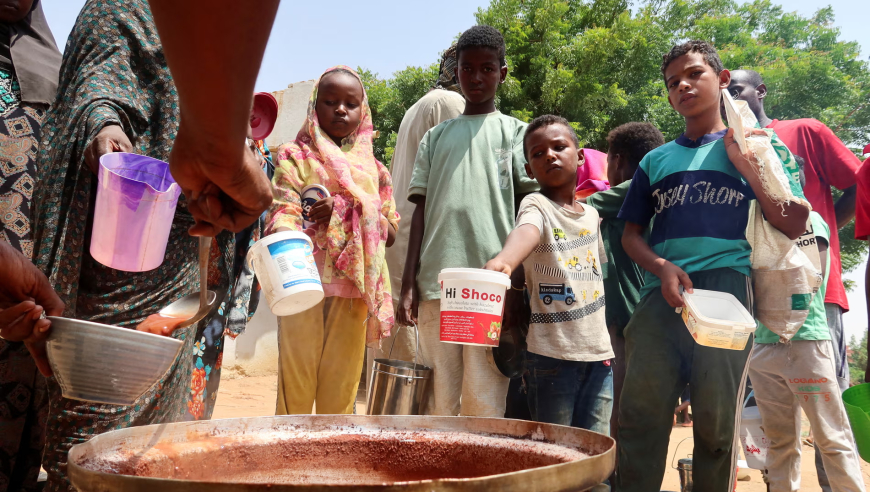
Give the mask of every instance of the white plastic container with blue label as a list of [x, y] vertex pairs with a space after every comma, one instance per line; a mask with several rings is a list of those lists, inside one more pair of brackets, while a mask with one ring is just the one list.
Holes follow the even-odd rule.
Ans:
[[271, 311], [278, 316], [286, 316], [299, 313], [317, 305], [324, 297], [321, 281], [314, 258], [312, 241], [306, 233], [285, 231], [273, 234], [262, 239], [253, 245], [248, 253], [247, 259], [258, 277]]

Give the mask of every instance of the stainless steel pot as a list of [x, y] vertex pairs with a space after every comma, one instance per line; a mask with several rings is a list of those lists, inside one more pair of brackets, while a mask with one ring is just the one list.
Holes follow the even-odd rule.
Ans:
[[[457, 491], [550, 492], [587, 490], [607, 479], [615, 467], [615, 442], [609, 437], [582, 429], [516, 420], [461, 417], [379, 416], [311, 416], [305, 415], [250, 418], [143, 426], [106, 433], [72, 448], [68, 456], [69, 475], [73, 485], [81, 492], [191, 492], [268, 491], [277, 492], [353, 490], [402, 492]], [[194, 454], [220, 448], [231, 441], [237, 444], [256, 441], [266, 435], [283, 436], [304, 443], [302, 433], [324, 431], [338, 432], [351, 441], [365, 432], [398, 431], [414, 432], [425, 438], [438, 439], [439, 433], [457, 433], [472, 442], [493, 436], [516, 440], [516, 447], [542, 441], [587, 454], [567, 462], [482, 477], [395, 482], [371, 485], [310, 483], [304, 484], [217, 482], [222, 466], [216, 462], [202, 461], [202, 470], [215, 470], [202, 481], [137, 476], [118, 474], [123, 467], [99, 466], [94, 463], [120, 456], [135, 463], [180, 446]], [[317, 467], [320, 462], [312, 458], [310, 467]], [[248, 466], [261, 466], [259, 461], [252, 460]]]
[[374, 359], [373, 367], [367, 400], [366, 415], [419, 415], [423, 413], [427, 400], [427, 387], [432, 376], [432, 369], [424, 365], [416, 363], [419, 352], [419, 331], [415, 325], [414, 330], [416, 341], [416, 348], [413, 362], [409, 362], [391, 359], [392, 350], [402, 326], [398, 325], [397, 332], [386, 359]]

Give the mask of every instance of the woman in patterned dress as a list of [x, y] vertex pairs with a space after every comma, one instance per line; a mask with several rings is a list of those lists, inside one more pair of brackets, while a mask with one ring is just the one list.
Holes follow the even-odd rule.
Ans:
[[[119, 272], [97, 263], [88, 252], [97, 179], [95, 174], [101, 154], [125, 150], [167, 161], [179, 125], [178, 95], [165, 60], [147, 0], [88, 0], [78, 17], [67, 44], [60, 75], [58, 98], [44, 125], [38, 184], [34, 200], [34, 258], [66, 305], [64, 316], [134, 329], [146, 317], [179, 298], [198, 291], [197, 241], [186, 233], [194, 221], [182, 196], [176, 211], [163, 264], [155, 270], [142, 273]], [[225, 231], [214, 239], [208, 284], [224, 301], [217, 316], [171, 334], [185, 343], [179, 356], [166, 375], [132, 406], [102, 405], [62, 398], [57, 381], [48, 379], [50, 410], [43, 463], [48, 475], [47, 491], [73, 490], [66, 475], [66, 457], [70, 447], [103, 432], [131, 426], [210, 418], [219, 370], [225, 326], [245, 326], [225, 319], [240, 311], [245, 318], [250, 290], [234, 286], [235, 235]], [[256, 160], [253, 151], [246, 156]]]
[[[42, 123], [49, 105], [54, 100], [61, 58], [38, 0], [19, 0], [0, 10], [0, 137], [0, 240], [8, 243], [30, 259], [33, 249], [30, 220], [31, 199], [36, 175], [36, 161]], [[36, 490], [44, 436], [43, 430], [47, 411], [45, 380], [39, 373], [33, 360], [23, 343], [0, 340], [0, 492], [26, 490]]]

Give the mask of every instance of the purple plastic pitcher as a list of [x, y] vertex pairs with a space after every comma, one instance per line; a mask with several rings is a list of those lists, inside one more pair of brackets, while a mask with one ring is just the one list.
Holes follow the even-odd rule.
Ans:
[[92, 256], [102, 264], [114, 269], [132, 272], [142, 272], [157, 268], [163, 261], [174, 214], [181, 189], [172, 177], [167, 163], [153, 158], [129, 153], [109, 153], [100, 157], [99, 179], [90, 251]]

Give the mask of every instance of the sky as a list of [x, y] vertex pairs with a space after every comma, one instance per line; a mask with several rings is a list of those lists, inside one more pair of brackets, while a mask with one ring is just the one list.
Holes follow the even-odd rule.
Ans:
[[[385, 77], [408, 66], [424, 66], [438, 61], [439, 53], [448, 47], [460, 33], [475, 23], [474, 12], [489, 4], [489, 0], [443, 0], [436, 2], [397, 0], [370, 0], [366, 2], [343, 0], [332, 0], [328, 9], [318, 2], [301, 2], [284, 0], [281, 4], [256, 87], [257, 91], [274, 91], [282, 89], [291, 83], [317, 78], [324, 70], [338, 64], [366, 68]], [[795, 11], [807, 16], [826, 5], [833, 5], [835, 12], [835, 25], [841, 28], [841, 39], [858, 41], [861, 45], [864, 59], [870, 56], [870, 0], [773, 0], [774, 3], [786, 4], [785, 11]], [[42, 0], [46, 15], [59, 45], [64, 44], [84, 0]]]
[[[326, 9], [318, 2], [285, 1], [281, 5], [272, 31], [256, 86], [257, 91], [277, 91], [292, 83], [317, 78], [325, 69], [338, 64], [366, 68], [385, 77], [408, 66], [424, 66], [438, 61], [439, 53], [448, 47], [461, 32], [475, 23], [474, 14], [478, 8], [488, 5], [489, 0], [443, 0], [436, 2], [397, 0], [370, 0], [366, 2], [343, 0], [332, 0]], [[834, 24], [841, 29], [841, 39], [859, 42], [862, 48], [862, 58], [866, 60], [870, 55], [870, 0], [788, 0], [785, 10], [808, 16], [827, 4], [833, 6], [835, 14]], [[47, 19], [59, 46], [63, 47], [84, 0], [42, 0]], [[845, 277], [858, 282], [858, 286], [849, 296], [851, 311], [844, 317], [847, 333], [860, 336], [867, 326], [867, 309], [863, 294], [864, 266]], [[781, 0], [772, 3], [787, 3]]]

